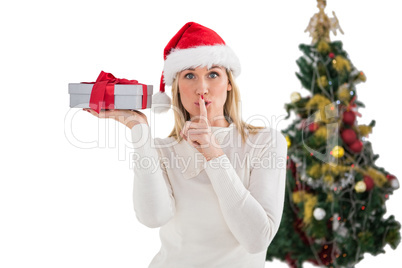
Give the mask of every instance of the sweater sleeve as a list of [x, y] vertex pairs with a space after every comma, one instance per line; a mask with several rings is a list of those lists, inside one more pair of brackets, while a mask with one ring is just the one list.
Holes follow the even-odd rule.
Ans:
[[[249, 189], [244, 186], [232, 165], [226, 155], [222, 155], [207, 162], [206, 171], [210, 179], [212, 185], [218, 197], [219, 203], [226, 222], [229, 228], [240, 244], [250, 253], [258, 253], [266, 250], [273, 239], [279, 228], [281, 220], [284, 203], [286, 172], [287, 143], [283, 135], [277, 131], [276, 140], [268, 142], [253, 161], [257, 163], [251, 170]], [[272, 165], [267, 167], [267, 163]]]
[[153, 144], [150, 131], [150, 127], [146, 124], [138, 124], [132, 127], [131, 131], [134, 148], [134, 154], [133, 159], [134, 163], [134, 177], [133, 200], [135, 213], [138, 220], [143, 224], [151, 228], [160, 227], [169, 221], [173, 216], [175, 212], [175, 202], [171, 186], [166, 169], [160, 158], [158, 150]]

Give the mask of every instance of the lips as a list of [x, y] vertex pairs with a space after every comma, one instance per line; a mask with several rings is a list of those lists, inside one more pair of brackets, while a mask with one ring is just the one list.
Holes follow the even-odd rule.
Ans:
[[[205, 100], [205, 105], [207, 106], [212, 102], [210, 101]], [[195, 102], [196, 105], [199, 106], [199, 102]]]

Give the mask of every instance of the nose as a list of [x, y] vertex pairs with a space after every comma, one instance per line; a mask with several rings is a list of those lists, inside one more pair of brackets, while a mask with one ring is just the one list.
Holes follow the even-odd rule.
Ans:
[[199, 95], [204, 95], [208, 93], [209, 87], [208, 81], [204, 78], [199, 78], [196, 85], [196, 94]]

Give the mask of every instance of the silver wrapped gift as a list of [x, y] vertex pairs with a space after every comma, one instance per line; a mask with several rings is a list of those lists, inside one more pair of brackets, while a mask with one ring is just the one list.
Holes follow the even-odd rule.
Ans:
[[[131, 84], [114, 84], [114, 109], [135, 109], [137, 110], [142, 109], [143, 97], [143, 86], [138, 84], [137, 85]], [[68, 91], [70, 95], [70, 108], [89, 108], [90, 97], [94, 84], [78, 83], [68, 83]], [[147, 85], [147, 95], [146, 108], [151, 108], [153, 91], [153, 85]]]

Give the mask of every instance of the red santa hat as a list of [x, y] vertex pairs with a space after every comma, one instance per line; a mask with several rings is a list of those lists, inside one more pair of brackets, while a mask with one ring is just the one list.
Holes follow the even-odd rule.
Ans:
[[160, 91], [153, 95], [152, 100], [152, 105], [158, 107], [154, 112], [159, 113], [167, 112], [170, 109], [171, 99], [165, 92], [165, 85], [171, 86], [177, 73], [188, 68], [205, 67], [209, 68], [215, 65], [222, 66], [232, 71], [233, 76], [236, 77], [240, 74], [241, 69], [239, 60], [233, 51], [216, 32], [195, 22], [189, 22], [184, 25], [168, 43], [164, 50], [164, 67], [160, 82]]

